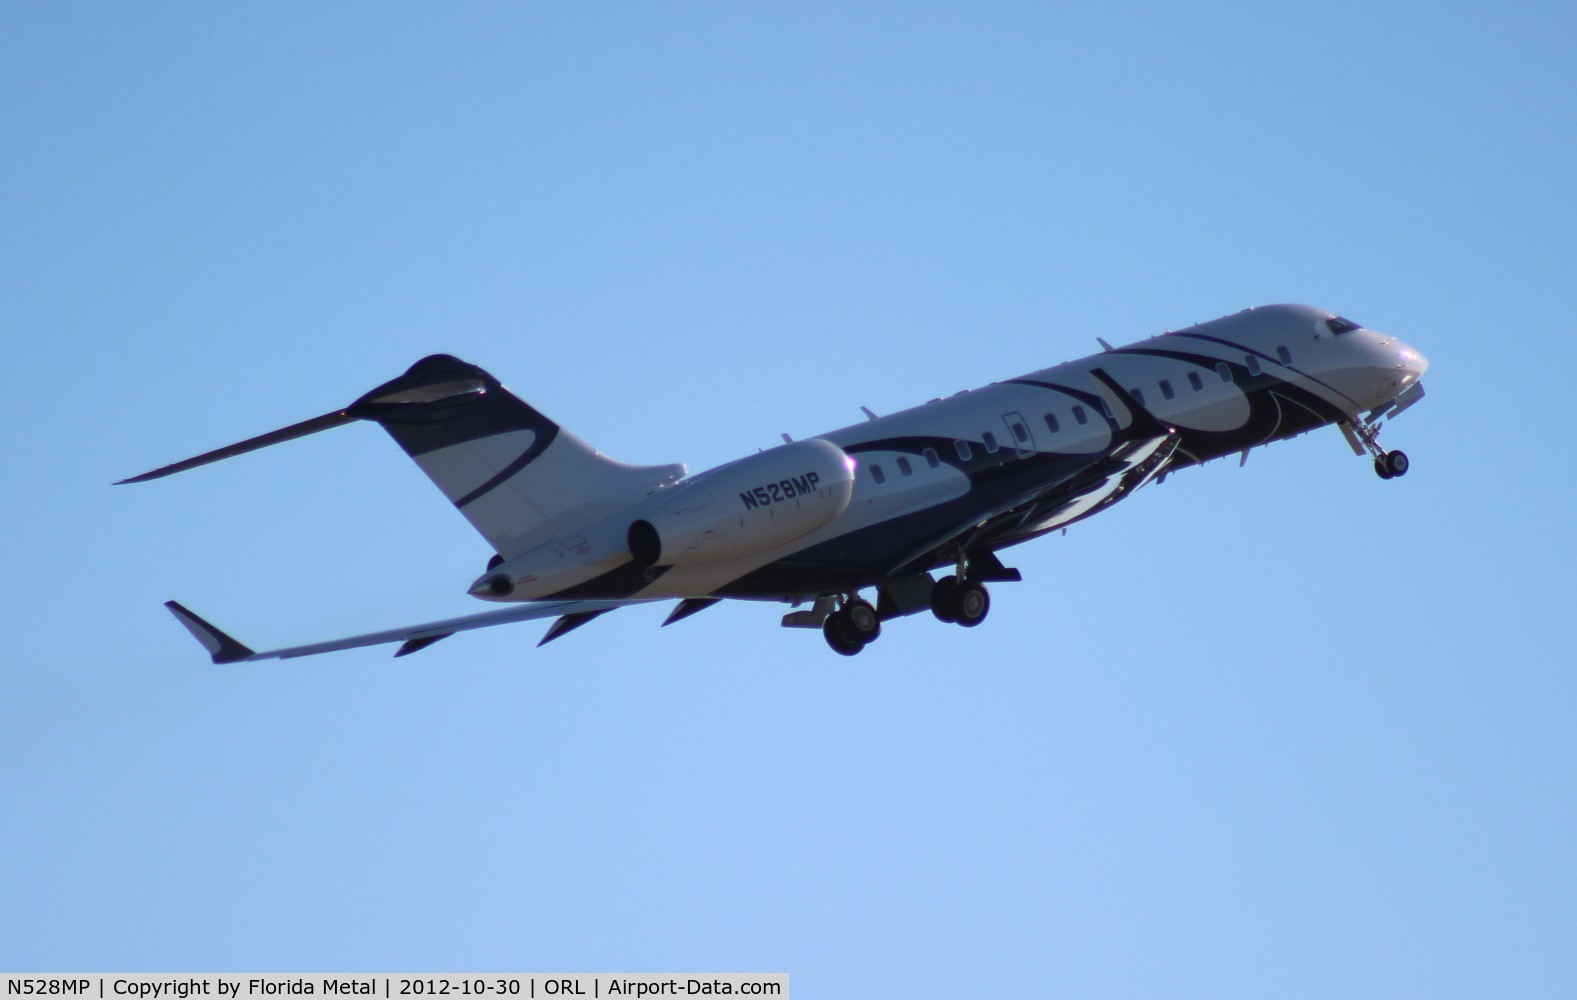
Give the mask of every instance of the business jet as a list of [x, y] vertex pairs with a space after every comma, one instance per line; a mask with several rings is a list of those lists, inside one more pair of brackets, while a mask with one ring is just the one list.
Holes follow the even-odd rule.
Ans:
[[999, 552], [1093, 516], [1169, 474], [1330, 425], [1387, 481], [1407, 474], [1407, 455], [1378, 445], [1381, 424], [1421, 400], [1427, 359], [1405, 342], [1326, 311], [1300, 305], [1271, 305], [1157, 336], [1094, 355], [879, 417], [811, 438], [784, 444], [691, 476], [683, 465], [636, 466], [611, 460], [504, 388], [490, 373], [450, 355], [433, 355], [338, 410], [120, 482], [146, 481], [359, 420], [380, 424], [496, 552], [468, 592], [503, 609], [308, 645], [256, 652], [175, 601], [166, 605], [218, 664], [301, 656], [398, 641], [401, 657], [462, 631], [554, 617], [539, 646], [622, 606], [676, 600], [665, 626], [729, 598], [793, 604], [782, 625], [820, 630], [834, 652], [853, 656], [880, 636], [884, 623], [928, 610], [940, 621], [973, 628], [985, 621], [991, 604], [987, 584], [1021, 580]]

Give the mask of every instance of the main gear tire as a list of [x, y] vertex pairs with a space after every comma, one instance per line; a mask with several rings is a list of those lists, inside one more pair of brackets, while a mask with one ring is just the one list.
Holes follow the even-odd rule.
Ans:
[[950, 610], [950, 604], [952, 593], [957, 589], [959, 582], [956, 576], [949, 575], [939, 580], [933, 585], [930, 596], [930, 603], [933, 614], [938, 620], [947, 623], [954, 623], [956, 619]]

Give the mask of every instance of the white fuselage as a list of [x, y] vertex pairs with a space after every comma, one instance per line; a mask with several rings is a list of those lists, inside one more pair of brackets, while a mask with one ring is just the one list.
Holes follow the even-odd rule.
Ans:
[[[488, 593], [484, 576], [471, 591], [484, 599], [528, 600], [564, 595], [642, 599], [711, 596], [797, 598], [874, 583], [925, 555], [928, 540], [978, 513], [983, 523], [1012, 507], [1016, 521], [991, 528], [990, 547], [1012, 544], [1084, 517], [1112, 498], [1097, 491], [1036, 509], [1033, 500], [1041, 479], [1118, 452], [1131, 437], [1137, 417], [1101, 388], [1094, 374], [1100, 369], [1126, 389], [1143, 409], [1178, 432], [1178, 444], [1167, 469], [1186, 467], [1340, 421], [1356, 421], [1362, 412], [1384, 406], [1420, 378], [1428, 363], [1418, 352], [1395, 338], [1344, 322], [1318, 309], [1291, 305], [1255, 308], [819, 435], [852, 458], [853, 490], [840, 512], [797, 537], [741, 553], [739, 547], [717, 546], [722, 558], [701, 558], [609, 582], [607, 594], [577, 583], [598, 578], [629, 557], [622, 534], [631, 517], [615, 513], [603, 527], [605, 557], [583, 565], [578, 581], [562, 577], [517, 587], [504, 599]], [[726, 475], [732, 464], [682, 481], [675, 486]], [[740, 502], [724, 491], [714, 499], [723, 506]], [[741, 462], [771, 461], [771, 451]]]

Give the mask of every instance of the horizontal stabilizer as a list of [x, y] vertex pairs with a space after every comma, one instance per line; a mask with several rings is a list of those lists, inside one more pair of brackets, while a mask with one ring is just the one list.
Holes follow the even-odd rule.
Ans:
[[119, 481], [115, 485], [139, 483], [160, 478], [280, 443], [343, 425], [359, 419], [345, 410], [339, 410], [283, 428], [133, 477]]
[[360, 420], [374, 422], [385, 431], [501, 557], [508, 559], [590, 524], [685, 476], [683, 465], [636, 466], [614, 461], [514, 395], [485, 370], [447, 354], [434, 354], [420, 360], [401, 375], [374, 388], [341, 409], [124, 480], [120, 484], [146, 482]]

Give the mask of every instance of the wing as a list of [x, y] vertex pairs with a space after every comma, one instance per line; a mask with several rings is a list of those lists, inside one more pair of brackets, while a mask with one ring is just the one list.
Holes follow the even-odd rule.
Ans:
[[977, 547], [987, 549], [1015, 542], [1071, 524], [1118, 502], [1165, 471], [1180, 441], [1178, 430], [1158, 420], [1102, 369], [1093, 369], [1092, 374], [1108, 395], [1129, 412], [1126, 441], [1082, 467], [1053, 482], [1038, 484], [1034, 490], [1005, 499], [993, 509], [979, 513], [922, 543], [891, 570], [896, 575], [929, 567], [944, 552], [966, 552]]
[[300, 646], [257, 652], [244, 645], [175, 601], [165, 602], [173, 615], [209, 651], [215, 665], [270, 659], [284, 659], [373, 645], [402, 642], [395, 656], [405, 656], [456, 633], [510, 623], [557, 617], [561, 618], [542, 641], [549, 641], [603, 613], [617, 608], [647, 602], [627, 600], [554, 601], [525, 603], [515, 607]]
[[945, 551], [968, 551], [977, 547], [992, 548], [1051, 531], [1091, 515], [1131, 494], [1164, 470], [1179, 442], [1176, 433], [1134, 440], [1054, 484], [1044, 484], [1033, 491], [1003, 501], [992, 510], [979, 513], [926, 540], [892, 569], [893, 576], [928, 567]]

